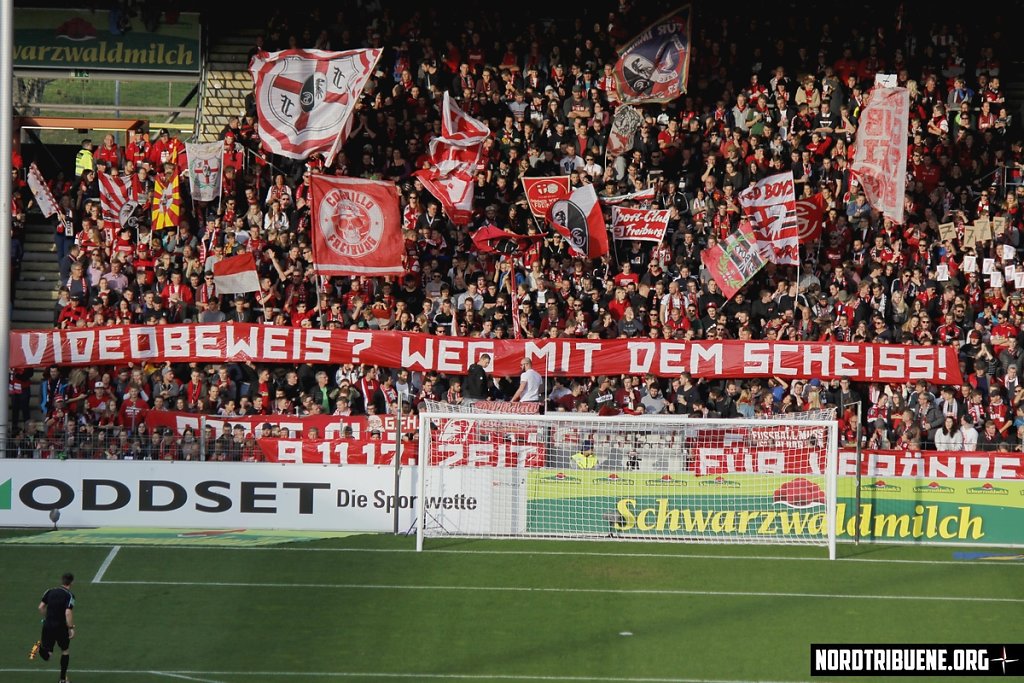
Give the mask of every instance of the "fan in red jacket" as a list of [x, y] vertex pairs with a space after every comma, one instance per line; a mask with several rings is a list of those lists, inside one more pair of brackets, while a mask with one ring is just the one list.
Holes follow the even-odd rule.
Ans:
[[118, 414], [118, 424], [134, 433], [136, 432], [139, 426], [145, 424], [145, 420], [149, 410], [148, 404], [140, 398], [138, 386], [129, 388], [129, 397], [125, 399]]
[[107, 165], [108, 173], [114, 174], [120, 166], [120, 147], [115, 143], [113, 135], [108, 134], [103, 138], [103, 143], [94, 153], [94, 161], [97, 163], [103, 163]]

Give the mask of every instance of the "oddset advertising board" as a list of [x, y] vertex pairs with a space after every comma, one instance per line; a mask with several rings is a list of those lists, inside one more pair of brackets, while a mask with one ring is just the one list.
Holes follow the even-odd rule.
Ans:
[[[530, 471], [528, 528], [532, 534], [601, 531], [626, 538], [699, 538], [703, 541], [736, 541], [745, 536], [772, 536], [807, 539], [826, 536], [824, 480], [819, 476], [775, 476], [773, 490], [766, 490], [764, 476], [741, 474], [702, 477], [686, 474]], [[1024, 546], [1024, 482], [1014, 481], [896, 479], [866, 478], [862, 479], [860, 509], [856, 508], [857, 478], [839, 476], [837, 484], [837, 540], [853, 540], [859, 528], [862, 541], [914, 544], [935, 544]]]

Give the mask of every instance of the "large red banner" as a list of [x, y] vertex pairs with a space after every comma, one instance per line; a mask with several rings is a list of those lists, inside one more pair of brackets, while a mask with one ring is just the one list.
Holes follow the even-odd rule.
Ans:
[[314, 175], [311, 179], [313, 267], [318, 274], [329, 276], [338, 275], [361, 276], [401, 275], [405, 272], [402, 263], [404, 248], [399, 207], [399, 192], [394, 183], [355, 178]]
[[946, 386], [963, 383], [956, 352], [952, 347], [820, 342], [712, 341], [549, 339], [501, 340], [440, 336], [388, 331], [331, 330], [244, 324], [180, 324], [153, 326], [122, 326], [46, 331], [11, 331], [10, 367], [117, 365], [153, 362], [241, 362], [339, 364], [353, 363], [464, 375], [484, 352], [492, 356], [491, 372], [496, 376], [520, 375], [522, 358], [530, 358], [536, 370], [548, 375], [573, 377], [624, 374], [669, 377], [685, 372], [708, 378], [765, 378], [774, 376], [902, 383], [922, 380]]

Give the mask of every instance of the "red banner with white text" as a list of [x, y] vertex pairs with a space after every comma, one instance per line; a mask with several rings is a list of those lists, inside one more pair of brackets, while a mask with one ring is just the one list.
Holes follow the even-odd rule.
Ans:
[[353, 363], [464, 375], [484, 352], [492, 356], [491, 372], [496, 376], [519, 376], [523, 357], [531, 358], [535, 369], [550, 376], [640, 375], [673, 376], [686, 372], [705, 378], [849, 378], [854, 381], [905, 383], [921, 379], [941, 386], [962, 383], [956, 352], [952, 347], [820, 342], [715, 341], [550, 339], [501, 340], [439, 336], [389, 331], [329, 330], [245, 324], [176, 324], [155, 326], [119, 326], [42, 331], [12, 330], [10, 364], [13, 368], [57, 366], [126, 366], [132, 363], [171, 362], [239, 362], [337, 364]]
[[[256, 442], [266, 462], [290, 464], [351, 465], [394, 465], [395, 444], [393, 440], [371, 440], [349, 439], [321, 440], [295, 439], [261, 439]], [[402, 442], [402, 465], [415, 464], [418, 449], [416, 442]]]
[[612, 206], [612, 231], [614, 240], [628, 240], [647, 241], [661, 243], [667, 230], [670, 214], [669, 210], [640, 209]]

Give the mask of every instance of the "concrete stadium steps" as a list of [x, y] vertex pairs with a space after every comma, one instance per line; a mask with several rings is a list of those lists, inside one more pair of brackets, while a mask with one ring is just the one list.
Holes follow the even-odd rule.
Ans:
[[245, 97], [252, 91], [252, 80], [248, 70], [248, 53], [255, 44], [255, 38], [263, 32], [261, 28], [233, 29], [230, 34], [222, 34], [213, 39], [206, 58], [206, 68], [203, 86], [203, 104], [199, 129], [199, 140], [203, 142], [215, 141], [223, 127], [227, 125], [231, 118], [243, 114], [245, 107]]

